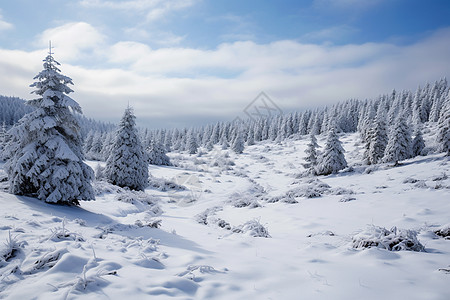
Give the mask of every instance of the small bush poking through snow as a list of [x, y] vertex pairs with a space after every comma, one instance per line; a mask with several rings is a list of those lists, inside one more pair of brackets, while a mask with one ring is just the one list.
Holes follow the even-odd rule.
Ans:
[[157, 178], [150, 175], [149, 180], [149, 186], [163, 192], [169, 191], [170, 190], [183, 191], [187, 189], [185, 186], [176, 183], [162, 178]]
[[339, 202], [348, 202], [356, 200], [356, 197], [350, 196], [351, 195], [346, 195], [340, 199]]
[[118, 193], [124, 190], [120, 187], [112, 184], [105, 181], [95, 181], [93, 186], [94, 190], [96, 196], [100, 196], [104, 194], [114, 193]]
[[450, 240], [450, 223], [441, 227], [436, 231], [435, 232], [436, 235], [443, 237], [448, 240]]
[[261, 205], [257, 200], [254, 195], [253, 195], [249, 193], [234, 193], [229, 197], [231, 197], [229, 201], [234, 207], [239, 208], [247, 207], [252, 208], [256, 208], [261, 207]]
[[0, 255], [0, 259], [7, 261], [10, 259], [15, 257], [17, 253], [20, 249], [20, 245], [17, 240], [17, 238], [12, 236], [10, 230], [8, 233], [8, 238], [7, 238], [5, 243], [4, 244], [4, 250], [3, 248]]
[[234, 228], [233, 229], [232, 231], [236, 233], [241, 233], [249, 235], [253, 237], [259, 237], [270, 238], [271, 236], [270, 237], [268, 230], [258, 221], [260, 220], [250, 220], [243, 224]]
[[367, 248], [376, 247], [389, 250], [390, 251], [399, 251], [403, 250], [420, 252], [425, 250], [424, 246], [417, 240], [417, 232], [412, 230], [398, 230], [394, 226], [390, 231], [383, 227], [371, 225], [364, 231], [358, 234], [353, 237], [353, 248]]
[[123, 192], [116, 195], [115, 198], [116, 200], [128, 203], [135, 204], [145, 204], [150, 206], [150, 207], [147, 211], [151, 213], [154, 217], [155, 216], [161, 215], [162, 211], [158, 204], [159, 200], [157, 197], [149, 195], [144, 192], [140, 191], [123, 190]]
[[48, 240], [58, 241], [63, 240], [84, 241], [83, 237], [79, 234], [72, 232], [69, 231], [66, 227], [67, 222], [65, 218], [61, 221], [61, 226], [50, 230], [52, 233]]
[[216, 212], [220, 211], [223, 209], [220, 207], [213, 207], [207, 209], [201, 213], [195, 216], [195, 220], [199, 223], [205, 225], [209, 225], [209, 224], [218, 226], [219, 227], [227, 230], [231, 230], [231, 225], [227, 222], [226, 221], [215, 216]]

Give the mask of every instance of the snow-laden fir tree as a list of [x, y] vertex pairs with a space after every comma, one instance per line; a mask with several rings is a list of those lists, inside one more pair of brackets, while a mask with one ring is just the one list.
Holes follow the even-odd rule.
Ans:
[[231, 148], [235, 153], [240, 154], [243, 152], [244, 148], [244, 140], [242, 136], [242, 132], [241, 132], [240, 128], [236, 128], [236, 135], [232, 143]]
[[412, 142], [412, 155], [415, 157], [421, 155], [423, 155], [423, 151], [425, 147], [425, 144], [420, 127], [418, 127], [415, 132], [415, 136]]
[[151, 139], [150, 145], [147, 149], [147, 153], [149, 164], [156, 165], [164, 165], [169, 166], [171, 165], [169, 157], [166, 154], [165, 148], [163, 144], [155, 139]]
[[317, 161], [318, 157], [317, 148], [320, 146], [317, 144], [317, 140], [314, 135], [315, 134], [311, 134], [310, 137], [310, 141], [307, 146], [305, 152], [307, 156], [305, 158], [306, 163], [302, 165], [308, 170], [308, 173], [313, 174], [315, 174], [315, 169], [317, 165]]
[[219, 142], [221, 146], [221, 149], [224, 150], [228, 149], [230, 146], [225, 136], [226, 135], [222, 135], [220, 139], [220, 142]]
[[88, 152], [86, 152], [86, 156], [89, 160], [104, 161], [105, 158], [103, 156], [101, 152], [102, 152], [103, 146], [103, 140], [102, 133], [100, 132], [96, 132], [93, 137], [92, 140], [92, 144]]
[[387, 131], [384, 112], [382, 109], [379, 109], [377, 116], [373, 124], [371, 129], [367, 131], [366, 136], [366, 151], [364, 154], [365, 162], [370, 165], [371, 164], [376, 164], [382, 161], [388, 141]]
[[197, 153], [198, 149], [198, 145], [197, 140], [195, 133], [195, 132], [192, 128], [187, 134], [186, 146], [186, 150], [187, 150], [189, 154], [193, 154]]
[[399, 115], [390, 131], [388, 143], [385, 150], [383, 161], [389, 163], [393, 162], [396, 167], [399, 161], [411, 158], [412, 154], [412, 144], [410, 131], [406, 123], [405, 119], [403, 115]]
[[3, 151], [6, 145], [7, 141], [7, 134], [6, 123], [5, 120], [0, 128], [0, 161], [3, 160]]
[[254, 126], [255, 126], [254, 124], [250, 124], [250, 125], [247, 137], [247, 145], [250, 146], [255, 144], [254, 135]]
[[73, 113], [81, 113], [81, 108], [78, 103], [67, 95], [73, 91], [68, 85], [73, 84], [70, 78], [61, 74], [58, 68], [59, 63], [55, 61], [50, 51], [43, 64], [44, 68], [38, 75], [34, 77], [36, 81], [30, 86], [36, 89], [32, 92], [40, 97], [26, 103], [36, 108], [35, 110], [25, 115], [9, 132], [11, 139], [5, 149], [8, 157], [5, 167], [8, 177], [11, 194], [35, 196], [41, 200], [51, 203], [78, 204], [80, 200], [91, 200], [95, 198], [91, 183], [94, 177], [94, 171], [83, 162], [82, 143], [79, 125]]
[[147, 157], [140, 140], [135, 124], [135, 117], [132, 108], [128, 107], [125, 111], [123, 116], [119, 124], [114, 142], [111, 148], [111, 152], [106, 162], [106, 167], [104, 173], [108, 182], [121, 187], [127, 187], [134, 190], [144, 190], [148, 183], [148, 166]]
[[336, 132], [334, 128], [335, 127], [331, 127], [326, 142], [324, 149], [321, 155], [315, 172], [319, 175], [327, 175], [336, 173], [341, 170], [348, 166], [344, 154], [345, 150], [344, 150]]
[[438, 128], [437, 141], [439, 145], [439, 150], [448, 154], [446, 155], [450, 155], [450, 90], [449, 90], [438, 121]]

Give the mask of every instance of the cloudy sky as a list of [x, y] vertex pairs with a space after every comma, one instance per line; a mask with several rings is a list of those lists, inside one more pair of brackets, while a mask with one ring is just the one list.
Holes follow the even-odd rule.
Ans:
[[243, 111], [262, 90], [284, 111], [301, 110], [352, 98], [371, 98], [394, 89], [414, 89], [418, 86], [450, 75], [450, 1], [446, 0], [237, 0], [16, 0], [0, 2], [0, 94], [30, 99], [32, 78], [42, 69], [42, 61], [48, 50], [48, 40], [53, 42], [55, 57], [61, 64], [61, 71], [74, 80], [72, 97], [79, 102], [88, 117], [117, 123], [128, 103], [135, 108], [138, 124], [152, 128], [191, 126], [245, 116]]

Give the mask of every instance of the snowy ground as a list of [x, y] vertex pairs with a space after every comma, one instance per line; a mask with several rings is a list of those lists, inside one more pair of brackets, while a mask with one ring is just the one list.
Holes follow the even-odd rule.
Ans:
[[[3, 258], [13, 248], [11, 257], [0, 259], [0, 299], [148, 299], [443, 299], [450, 299], [449, 279], [450, 241], [436, 235], [434, 231], [450, 222], [450, 163], [448, 157], [438, 154], [412, 159], [395, 168], [382, 166], [369, 172], [359, 165], [361, 149], [357, 144], [357, 134], [342, 136], [347, 159], [354, 171], [315, 179], [301, 177], [304, 152], [308, 140], [290, 141], [282, 144], [264, 143], [246, 148], [242, 156], [217, 150], [199, 157], [179, 154], [170, 155], [176, 167], [149, 167], [156, 185], [173, 182], [186, 186], [188, 190], [148, 188], [145, 195], [127, 192], [119, 193], [107, 184], [96, 184], [99, 193], [95, 202], [81, 202], [80, 207], [53, 206], [28, 197], [18, 197], [0, 190], [0, 253]], [[359, 233], [368, 234], [376, 226], [414, 230], [425, 251], [389, 251], [381, 248], [355, 249], [351, 240]], [[150, 228], [157, 220], [161, 220], [161, 228]], [[117, 199], [134, 199], [131, 204]], [[0, 187], [5, 188], [5, 182], [0, 182]], [[253, 237], [266, 234], [271, 237]], [[323, 146], [323, 136], [318, 143]]]

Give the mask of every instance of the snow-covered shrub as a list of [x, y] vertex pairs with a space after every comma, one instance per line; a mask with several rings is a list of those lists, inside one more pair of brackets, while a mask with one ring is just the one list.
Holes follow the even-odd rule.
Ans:
[[348, 195], [346, 195], [340, 199], [339, 202], [348, 202], [356, 200], [356, 198], [352, 196]]
[[188, 189], [184, 186], [172, 181], [164, 179], [165, 178], [157, 178], [150, 175], [149, 178], [149, 186], [153, 188], [163, 192], [171, 190], [182, 191]]
[[220, 207], [216, 206], [216, 207], [209, 208], [202, 212], [194, 216], [194, 218], [198, 223], [206, 225], [209, 223], [208, 220], [209, 217], [215, 215], [215, 213], [222, 210], [222, 207]]
[[335, 187], [337, 188], [332, 188], [329, 190], [329, 194], [334, 195], [343, 195], [348, 194], [346, 195], [354, 194], [354, 191], [352, 190], [341, 187]]
[[411, 183], [415, 183], [419, 182], [419, 180], [412, 177], [408, 177], [404, 179], [403, 182], [404, 184]]
[[145, 223], [140, 220], [136, 220], [135, 223], [136, 226], [141, 227], [159, 228], [161, 227], [162, 220], [158, 219], [156, 220], [152, 220], [148, 222]]
[[236, 233], [241, 233], [249, 235], [253, 237], [261, 237], [270, 238], [271, 236], [270, 237], [268, 230], [258, 221], [260, 220], [250, 220], [241, 225], [237, 226], [231, 230]]
[[231, 227], [230, 223], [229, 223], [222, 219], [218, 218], [217, 219], [216, 225], [221, 228], [228, 230], [231, 230], [232, 227]]
[[132, 204], [145, 204], [149, 206], [149, 207], [146, 211], [150, 213], [154, 216], [158, 216], [162, 213], [162, 209], [160, 208], [158, 204], [160, 200], [159, 198], [145, 193], [146, 192], [138, 191], [125, 190], [114, 197], [118, 201], [124, 202]]
[[203, 277], [204, 275], [205, 274], [209, 274], [224, 273], [221, 271], [217, 271], [214, 267], [207, 265], [189, 265], [186, 270], [182, 272], [177, 274], [177, 276], [187, 278], [195, 282], [199, 282], [203, 281], [202, 275]]
[[425, 247], [421, 244], [417, 238], [417, 232], [413, 230], [398, 230], [395, 226], [390, 231], [383, 227], [371, 225], [364, 231], [354, 236], [353, 237], [352, 242], [353, 248], [367, 248], [376, 247], [389, 250], [390, 251], [399, 251], [403, 250], [412, 251], [425, 251]]
[[50, 251], [43, 254], [40, 258], [36, 260], [32, 266], [22, 272], [24, 273], [22, 274], [29, 275], [36, 273], [40, 271], [46, 270], [51, 268], [56, 264], [63, 254], [67, 252], [67, 249], [58, 249], [56, 250]]
[[261, 207], [261, 205], [257, 200], [257, 199], [254, 194], [248, 193], [233, 193], [230, 197], [229, 201], [234, 207], [241, 208], [245, 207], [254, 208]]
[[12, 236], [10, 231], [9, 230], [8, 235], [8, 236], [5, 242], [4, 243], [3, 248], [0, 253], [0, 259], [4, 261], [7, 261], [15, 257], [20, 250], [21, 246], [21, 245], [18, 241], [16, 236]]
[[425, 181], [424, 180], [420, 180], [413, 185], [418, 188], [422, 188], [427, 189], [428, 187]]
[[295, 198], [297, 197], [301, 197], [312, 198], [321, 197], [323, 193], [324, 194], [329, 193], [329, 191], [331, 187], [327, 184], [323, 182], [316, 178], [307, 181], [305, 185], [302, 185], [293, 189], [289, 190], [286, 194], [287, 197]]
[[120, 193], [124, 191], [123, 188], [120, 187], [112, 184], [105, 181], [95, 181], [93, 186], [95, 194], [95, 195], [99, 196], [105, 194], [113, 194]]
[[52, 233], [48, 240], [51, 240], [56, 241], [63, 240], [84, 241], [84, 239], [80, 234], [73, 232], [69, 231], [66, 227], [67, 222], [65, 218], [61, 221], [61, 226], [53, 229], [50, 229]]
[[448, 178], [447, 174], [445, 173], [446, 172], [442, 173], [438, 175], [433, 176], [431, 179], [432, 181], [436, 181], [447, 180]]
[[210, 166], [215, 167], [219, 167], [226, 170], [230, 169], [230, 166], [234, 166], [235, 165], [234, 161], [229, 158], [229, 154], [227, 153], [225, 153], [213, 158], [210, 164]]
[[437, 230], [435, 232], [436, 235], [443, 237], [446, 239], [450, 240], [450, 223], [442, 226]]
[[363, 174], [370, 174], [378, 170], [379, 169], [379, 165], [371, 165], [366, 168], [364, 170]]
[[285, 203], [291, 204], [295, 204], [299, 202], [291, 195], [287, 195], [287, 196], [282, 198], [281, 201]]

